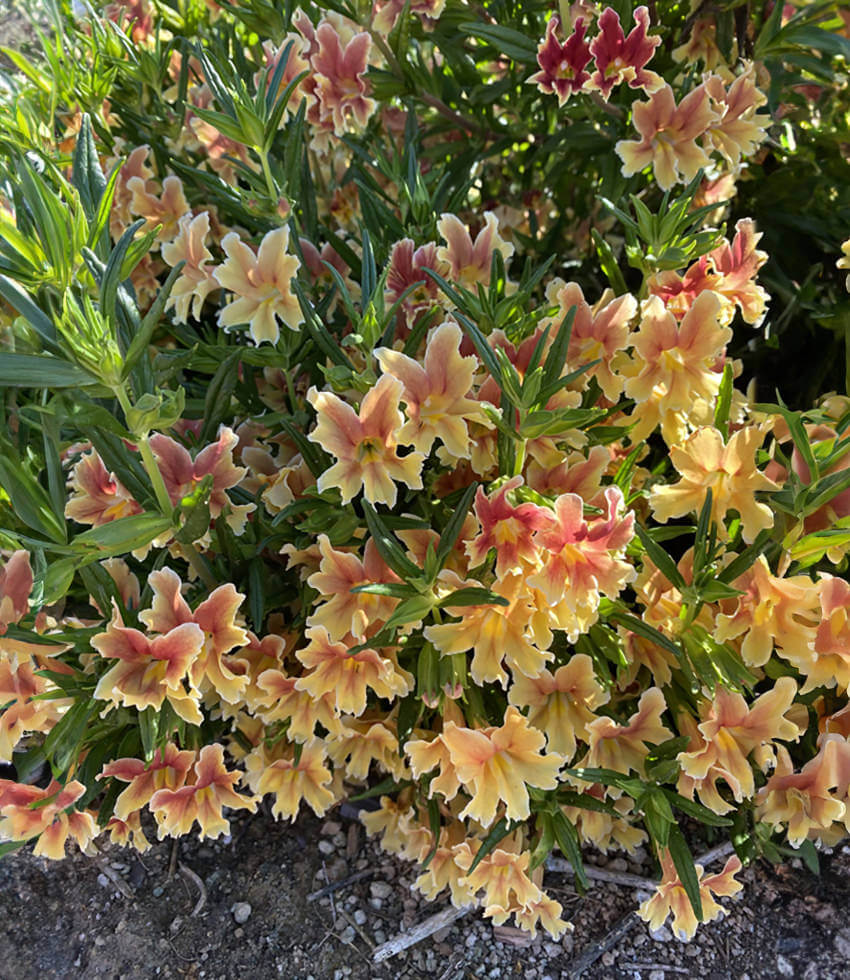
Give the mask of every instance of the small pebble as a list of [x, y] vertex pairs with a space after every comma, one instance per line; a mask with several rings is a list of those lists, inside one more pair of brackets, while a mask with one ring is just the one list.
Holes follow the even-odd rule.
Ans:
[[355, 939], [356, 933], [354, 928], [349, 925], [343, 931], [340, 935], [340, 939], [345, 943], [351, 943]]
[[97, 883], [102, 887], [109, 887], [110, 882], [106, 875], [100, 872], [97, 877]]
[[834, 945], [837, 952], [845, 959], [850, 960], [850, 929], [843, 929], [836, 934], [834, 938]]
[[385, 899], [391, 895], [393, 890], [391, 885], [385, 882], [378, 881], [380, 882], [373, 882], [370, 886], [370, 893], [374, 898]]
[[241, 925], [248, 921], [252, 912], [252, 908], [250, 904], [245, 902], [239, 902], [232, 905], [231, 912], [236, 923]]
[[650, 930], [650, 936], [654, 941], [663, 943], [670, 942], [673, 937], [671, 932], [666, 926], [662, 925], [657, 930]]
[[161, 886], [157, 886], [152, 889], [152, 895], [155, 897], [161, 897], [164, 892], [164, 888]]
[[354, 913], [353, 917], [354, 921], [358, 926], [362, 926], [366, 923], [368, 918], [365, 912], [361, 909], [357, 909]]
[[794, 976], [794, 968], [790, 961], [781, 955], [778, 955], [776, 961], [778, 971], [782, 976], [789, 977]]
[[327, 840], [321, 840], [318, 844], [318, 848], [321, 853], [329, 856], [335, 852], [335, 846], [331, 841]]

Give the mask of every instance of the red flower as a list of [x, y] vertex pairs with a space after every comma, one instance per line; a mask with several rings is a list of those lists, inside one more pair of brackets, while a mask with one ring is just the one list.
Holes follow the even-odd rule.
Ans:
[[661, 86], [662, 80], [657, 74], [644, 70], [644, 66], [650, 61], [662, 38], [648, 36], [649, 16], [647, 8], [641, 5], [634, 12], [635, 26], [626, 38], [624, 34], [619, 16], [613, 8], [607, 8], [598, 19], [600, 32], [591, 42], [589, 48], [594, 57], [597, 70], [592, 75], [589, 87], [597, 89], [607, 102], [613, 87], [627, 80], [631, 88], [641, 88], [649, 94]]
[[556, 15], [548, 21], [545, 37], [538, 47], [537, 60], [541, 70], [529, 79], [529, 83], [536, 83], [539, 90], [547, 94], [556, 94], [560, 105], [564, 104], [572, 94], [580, 91], [590, 76], [584, 69], [591, 59], [591, 48], [584, 39], [586, 29], [582, 19], [576, 21], [575, 30], [563, 44], [555, 36], [561, 22]]

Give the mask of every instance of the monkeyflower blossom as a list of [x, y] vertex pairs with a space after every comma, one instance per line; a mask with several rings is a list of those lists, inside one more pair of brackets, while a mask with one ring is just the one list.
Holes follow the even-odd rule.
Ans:
[[399, 407], [404, 388], [403, 382], [385, 373], [362, 399], [359, 413], [333, 393], [310, 388], [307, 399], [317, 413], [317, 426], [307, 437], [336, 457], [338, 461], [319, 477], [317, 485], [320, 492], [331, 487], [340, 488], [343, 504], [349, 503], [362, 487], [366, 501], [394, 507], [397, 498], [396, 481], [416, 490], [422, 489], [421, 471], [425, 456], [420, 452], [412, 451], [403, 457], [398, 456], [399, 433], [404, 423]]
[[93, 450], [81, 457], [72, 470], [70, 481], [71, 492], [65, 507], [65, 518], [97, 527], [119, 518], [141, 513], [142, 509], [129, 492], [114, 475], [108, 472], [99, 455]]
[[246, 780], [252, 791], [260, 798], [271, 792], [275, 798], [272, 808], [273, 817], [294, 820], [303, 799], [317, 816], [322, 816], [337, 799], [331, 788], [333, 776], [325, 761], [325, 750], [321, 739], [313, 738], [302, 744], [300, 757], [296, 763], [294, 747], [282, 740], [270, 749], [261, 744], [246, 756]]
[[412, 739], [404, 744], [404, 750], [409, 759], [411, 769], [416, 779], [436, 768], [439, 773], [429, 782], [428, 799], [432, 798], [435, 792], [440, 793], [446, 802], [451, 801], [456, 795], [460, 787], [460, 782], [453, 764], [449, 747], [442, 735], [438, 734], [435, 738], [429, 741], [424, 739]]
[[214, 257], [205, 244], [210, 227], [209, 212], [205, 211], [193, 217], [189, 212], [180, 218], [176, 237], [161, 247], [162, 260], [172, 268], [184, 261], [184, 265], [172, 288], [166, 309], [174, 308], [176, 323], [187, 323], [190, 312], [193, 319], [198, 320], [204, 303], [208, 295], [219, 288], [219, 284], [213, 276], [213, 269], [207, 267]]
[[520, 708], [529, 707], [528, 720], [530, 726], [545, 733], [547, 737], [547, 748], [564, 756], [566, 761], [570, 761], [576, 756], [577, 740], [588, 741], [588, 726], [596, 717], [594, 709], [608, 702], [611, 696], [596, 679], [592, 661], [586, 654], [574, 654], [568, 662], [553, 673], [544, 668], [537, 677], [531, 678], [517, 675], [508, 692], [509, 703]]
[[36, 673], [39, 665], [26, 662], [17, 663], [5, 650], [0, 649], [0, 721], [0, 762], [11, 763], [14, 750], [17, 744], [26, 733], [37, 732], [45, 735], [60, 719], [71, 702], [65, 699], [57, 699], [51, 695], [58, 689], [49, 680]]
[[470, 454], [468, 423], [488, 424], [480, 402], [468, 397], [479, 361], [474, 355], [460, 356], [462, 333], [456, 322], [448, 321], [430, 331], [422, 364], [400, 352], [384, 347], [375, 350], [375, 356], [383, 373], [397, 378], [404, 386], [402, 398], [405, 404], [406, 422], [398, 434], [399, 442], [412, 445], [415, 450], [427, 454], [438, 437], [452, 456], [468, 459]]
[[343, 136], [347, 129], [363, 130], [377, 105], [368, 95], [368, 84], [365, 77], [372, 40], [367, 32], [356, 33], [345, 44], [334, 26], [325, 19], [315, 31], [316, 50], [311, 54], [310, 61], [313, 72], [313, 90], [318, 102], [309, 108], [308, 121], [317, 123], [319, 128], [331, 131], [337, 136]]
[[[699, 400], [711, 403], [715, 399], [720, 386], [721, 375], [711, 369], [733, 335], [731, 329], [720, 325], [721, 299], [711, 291], [704, 291], [696, 298], [679, 324], [657, 296], [650, 297], [644, 304], [640, 326], [632, 341], [635, 349], [634, 375], [625, 382], [625, 394], [637, 402], [633, 417], [638, 423], [630, 436], [638, 442], [650, 434], [660, 416], [663, 436], [669, 438], [666, 415], [682, 411], [687, 416], [692, 405]], [[645, 412], [646, 402], [651, 404], [651, 411]]]
[[[637, 914], [648, 923], [651, 931], [658, 930], [672, 913], [672, 930], [680, 940], [690, 940], [696, 932], [698, 923], [689, 899], [668, 850], [664, 849], [660, 855], [662, 878], [653, 896], [641, 904]], [[711, 921], [722, 914], [723, 909], [714, 899], [714, 895], [726, 897], [737, 894], [744, 886], [733, 878], [742, 868], [740, 858], [731, 855], [720, 874], [705, 875], [702, 865], [696, 865], [704, 922]]]
[[27, 613], [29, 609], [28, 599], [33, 587], [33, 576], [28, 552], [22, 549], [14, 551], [0, 569], [0, 636], [6, 633], [8, 626], [19, 622]]
[[296, 652], [296, 656], [308, 671], [295, 684], [296, 690], [306, 691], [316, 700], [332, 692], [338, 715], [348, 714], [358, 717], [366, 710], [368, 688], [381, 698], [392, 699], [406, 695], [411, 687], [407, 677], [395, 671], [393, 662], [384, 658], [375, 650], [367, 649], [354, 653], [350, 653], [351, 642], [331, 642], [326, 630], [319, 626], [306, 629], [305, 635], [309, 642], [306, 647]]
[[581, 287], [575, 283], [566, 283], [560, 279], [554, 279], [547, 288], [547, 298], [551, 303], [559, 305], [560, 309], [553, 322], [553, 331], [574, 306], [575, 310], [566, 362], [573, 368], [598, 360], [582, 377], [584, 385], [594, 376], [606, 398], [615, 403], [623, 391], [623, 379], [615, 370], [616, 358], [629, 344], [629, 326], [637, 312], [637, 302], [633, 296], [626, 294], [615, 298], [610, 290], [606, 290], [598, 302], [592, 307], [586, 301]]
[[229, 662], [226, 655], [235, 648], [244, 648], [248, 642], [248, 633], [235, 622], [238, 610], [244, 598], [230, 582], [218, 587], [192, 611], [181, 593], [181, 582], [178, 575], [170, 569], [164, 568], [151, 573], [147, 581], [153, 592], [152, 608], [139, 613], [139, 619], [153, 632], [167, 634], [181, 624], [194, 624], [201, 630], [202, 640], [200, 651], [190, 664], [189, 677], [193, 689], [202, 693], [212, 689], [225, 701], [232, 704], [240, 701], [247, 684], [247, 678], [242, 672], [245, 667], [237, 662]]
[[266, 233], [257, 252], [241, 240], [236, 232], [229, 233], [222, 239], [221, 246], [228, 258], [212, 272], [216, 282], [235, 297], [218, 314], [218, 324], [225, 329], [248, 323], [250, 334], [255, 343], [276, 343], [279, 337], [278, 320], [292, 330], [297, 330], [303, 321], [300, 305], [290, 286], [300, 264], [298, 258], [288, 253], [289, 229], [285, 225]]
[[294, 742], [303, 742], [313, 737], [317, 723], [331, 733], [339, 731], [340, 724], [336, 711], [336, 700], [333, 692], [329, 692], [320, 699], [313, 698], [308, 692], [296, 689], [299, 676], [289, 676], [283, 669], [269, 668], [259, 675], [257, 686], [260, 692], [251, 708], [267, 725], [279, 721], [289, 721], [287, 732], [289, 739]]
[[149, 231], [160, 225], [156, 240], [159, 243], [170, 241], [177, 233], [179, 220], [190, 211], [180, 178], [172, 175], [163, 179], [161, 196], [157, 197], [150, 189], [149, 183], [139, 176], [131, 177], [127, 182], [127, 188], [132, 195], [130, 209], [133, 214], [145, 218], [146, 224], [142, 230]]
[[475, 899], [475, 889], [464, 875], [464, 869], [456, 862], [457, 846], [466, 839], [466, 829], [463, 823], [454, 820], [450, 825], [441, 828], [435, 849], [427, 867], [414, 882], [414, 887], [432, 902], [444, 889], [449, 888], [451, 902], [454, 907], [459, 908], [473, 904]]
[[687, 269], [683, 276], [672, 270], [664, 270], [650, 277], [647, 283], [650, 294], [661, 297], [667, 310], [679, 318], [688, 311], [698, 296], [705, 290], [710, 290], [720, 298], [722, 306], [717, 318], [722, 325], [727, 326], [732, 322], [737, 307], [746, 323], [757, 325], [764, 315], [768, 300], [767, 292], [754, 281], [758, 271], [767, 260], [767, 253], [756, 248], [762, 234], [756, 232], [753, 220], [745, 217], [736, 223], [736, 233], [731, 243], [724, 238], [714, 250], [700, 258]]
[[706, 133], [707, 142], [722, 155], [731, 167], [737, 167], [743, 157], [751, 156], [765, 138], [766, 131], [772, 120], [770, 116], [757, 114], [756, 110], [767, 102], [767, 98], [755, 85], [755, 64], [751, 61], [746, 70], [733, 81], [727, 89], [721, 76], [714, 74], [707, 76], [704, 84], [716, 111], [720, 114], [718, 120], [710, 125]]
[[598, 767], [611, 769], [624, 773], [633, 770], [642, 775], [645, 758], [649, 751], [648, 745], [662, 743], [673, 736], [660, 719], [667, 706], [660, 688], [654, 687], [646, 690], [640, 698], [637, 711], [631, 716], [626, 724], [618, 724], [613, 718], [599, 717], [587, 724], [589, 750], [582, 762], [583, 767]]
[[143, 709], [151, 707], [158, 711], [167, 699], [176, 714], [190, 724], [199, 725], [204, 721], [199, 708], [199, 692], [192, 686], [187, 690], [185, 682], [191, 666], [200, 653], [204, 640], [202, 630], [193, 623], [178, 625], [164, 634], [151, 639], [139, 630], [125, 627], [117, 608], [106, 631], [92, 638], [91, 645], [103, 658], [116, 659], [118, 663], [101, 676], [93, 694], [94, 698], [111, 702], [112, 706], [124, 705]]
[[373, 632], [391, 615], [399, 600], [391, 596], [368, 593], [356, 593], [351, 591], [354, 587], [370, 584], [399, 582], [398, 578], [384, 562], [371, 538], [367, 541], [362, 561], [356, 554], [333, 548], [327, 535], [319, 534], [318, 542], [321, 559], [319, 570], [307, 578], [307, 584], [318, 592], [325, 600], [314, 607], [306, 622], [309, 627], [321, 626], [326, 630], [331, 641], [337, 642], [349, 634], [358, 642], [362, 641], [371, 627]]
[[193, 768], [194, 781], [177, 789], [160, 788], [152, 797], [149, 805], [158, 823], [158, 839], [162, 840], [166, 835], [178, 837], [189, 833], [197, 820], [200, 828], [199, 839], [212, 838], [229, 833], [230, 823], [223, 815], [223, 808], [245, 809], [253, 813], [259, 802], [258, 798], [241, 796], [233, 789], [240, 776], [238, 772], [228, 772], [224, 765], [224, 749], [219, 743], [202, 747]]
[[484, 891], [482, 902], [485, 917], [492, 918], [494, 925], [502, 925], [513, 912], [541, 899], [543, 893], [530, 877], [528, 866], [531, 854], [528, 850], [522, 850], [520, 842], [516, 839], [506, 838], [472, 869], [472, 865], [480, 845], [474, 849], [465, 841], [456, 847], [454, 860], [458, 867], [467, 872], [463, 882], [473, 892]]
[[0, 779], [0, 841], [27, 841], [39, 836], [32, 853], [36, 856], [56, 860], [64, 859], [66, 843], [69, 837], [75, 840], [84, 851], [99, 832], [93, 816], [88, 812], [69, 809], [86, 793], [86, 787], [78, 781], [70, 781], [63, 786], [55, 779], [45, 788]]
[[752, 798], [755, 792], [754, 775], [748, 756], [753, 750], [769, 745], [774, 740], [796, 740], [803, 732], [796, 722], [787, 717], [797, 691], [797, 685], [792, 677], [782, 676], [776, 680], [773, 688], [748, 705], [743, 696], [719, 686], [712, 701], [706, 701], [701, 708], [697, 734], [691, 737], [694, 748], [677, 756], [682, 772], [678, 790], [692, 799], [695, 788], [702, 802], [719, 815], [728, 812], [734, 808], [720, 796], [716, 783], [719, 778], [725, 780], [737, 802]]
[[522, 485], [523, 477], [517, 476], [505, 482], [489, 499], [480, 485], [475, 498], [474, 510], [480, 524], [479, 533], [465, 544], [465, 549], [473, 567], [483, 563], [492, 548], [496, 553], [496, 575], [499, 579], [526, 566], [535, 567], [538, 562], [538, 547], [532, 536], [536, 532], [553, 524], [552, 512], [531, 502], [525, 502], [515, 506], [507, 500], [507, 494]]
[[409, 778], [409, 771], [400, 755], [394, 722], [385, 723], [366, 717], [360, 719], [346, 718], [341, 726], [326, 739], [327, 754], [336, 766], [344, 767], [346, 777], [355, 780], [366, 780], [373, 764], [398, 779]]
[[787, 837], [792, 846], [799, 847], [806, 839], [818, 837], [831, 830], [836, 822], [843, 822], [842, 837], [846, 832], [850, 817], [847, 806], [850, 787], [850, 741], [838, 734], [828, 734], [821, 737], [818, 754], [803, 766], [796, 774], [789, 754], [783, 745], [777, 748], [777, 761], [775, 771], [757, 796], [757, 818], [773, 825], [787, 825]]
[[[401, 304], [397, 315], [409, 331], [418, 314], [436, 305], [440, 289], [435, 280], [426, 274], [423, 269], [431, 269], [439, 273], [445, 271], [437, 258], [437, 246], [433, 243], [427, 243], [417, 248], [413, 240], [406, 238], [395, 243], [391, 249], [384, 297], [385, 305], [388, 309], [397, 302]], [[404, 297], [405, 291], [416, 284], [415, 288]]]
[[572, 609], [586, 608], [593, 612], [597, 610], [601, 592], [613, 599], [635, 575], [635, 570], [624, 558], [625, 548], [633, 536], [634, 514], [622, 515], [624, 500], [619, 488], [607, 487], [604, 494], [607, 514], [587, 521], [584, 516], [584, 501], [577, 494], [562, 494], [555, 502], [554, 520], [549, 526], [536, 532], [536, 541], [544, 555], [543, 569], [528, 578], [528, 585], [541, 591], [550, 604], [565, 602]]
[[114, 811], [116, 818], [125, 822], [149, 803], [155, 792], [161, 789], [177, 789], [183, 786], [195, 760], [195, 752], [188, 750], [179, 750], [175, 744], [168, 742], [163, 749], [156, 749], [150, 764], [136, 758], [121, 758], [106, 764], [98, 777], [100, 779], [114, 778], [129, 784], [116, 799]]
[[[264, 66], [267, 70], [266, 84], [270, 85], [285, 51], [289, 49], [285, 65], [282, 71], [277, 90], [272, 94], [267, 91], [266, 98], [270, 97], [276, 102], [291, 82], [305, 71], [309, 72], [311, 67], [307, 57], [309, 46], [308, 40], [290, 31], [276, 47], [272, 40], [263, 41]], [[309, 74], [296, 84], [283, 111], [278, 128], [284, 128], [294, 109], [296, 110], [303, 99], [307, 100], [308, 110], [315, 101], [315, 95], [310, 89]], [[261, 70], [254, 74], [254, 86], [259, 89]]]
[[[496, 681], [506, 688], [508, 677], [502, 665], [506, 661], [511, 670], [530, 676], [538, 675], [546, 661], [554, 659], [552, 652], [540, 650], [528, 635], [532, 629], [531, 621], [535, 611], [532, 597], [525, 585], [522, 574], [510, 574], [493, 584], [492, 591], [507, 600], [507, 605], [488, 603], [445, 608], [447, 613], [459, 617], [459, 621], [426, 626], [423, 635], [446, 657], [472, 649], [474, 653], [470, 666], [470, 672], [477, 685]], [[443, 571], [441, 581], [459, 588], [481, 586], [476, 582], [464, 582], [454, 573]], [[542, 645], [547, 646], [552, 634], [547, 631]]]
[[681, 180], [689, 181], [710, 162], [707, 152], [696, 142], [719, 117], [712, 107], [710, 98], [704, 84], [696, 86], [677, 107], [672, 88], [666, 83], [651, 94], [647, 102], [636, 103], [633, 107], [633, 122], [642, 139], [636, 141], [620, 140], [615, 147], [615, 151], [623, 162], [622, 175], [629, 177], [651, 164], [656, 182], [664, 190], [668, 190]]
[[[745, 634], [740, 649], [744, 661], [751, 666], [762, 666], [768, 661], [775, 647], [780, 654], [795, 663], [811, 659], [811, 650], [820, 616], [820, 600], [818, 587], [806, 574], [784, 578], [772, 575], [766, 560], [762, 554], [746, 572], [732, 583], [734, 588], [741, 590], [742, 595], [723, 603], [724, 613], [717, 616], [714, 637], [721, 643]], [[727, 614], [727, 606], [733, 610]]]
[[564, 762], [564, 758], [556, 753], [543, 754], [545, 739], [543, 733], [530, 727], [526, 718], [510, 704], [505, 711], [503, 726], [476, 730], [459, 727], [453, 722], [446, 723], [442, 736], [459, 780], [473, 797], [459, 815], [460, 820], [470, 816], [486, 828], [495, 821], [499, 804], [504, 803], [508, 820], [526, 820], [530, 814], [528, 786], [544, 789], [555, 789], [558, 783], [557, 774]]
[[225, 491], [237, 485], [247, 471], [245, 467], [236, 467], [233, 462], [233, 451], [238, 443], [238, 437], [229, 427], [221, 426], [217, 441], [207, 446], [193, 459], [188, 450], [173, 439], [160, 433], [151, 436], [149, 442], [172, 504], [176, 505], [186, 496], [208, 475], [214, 477], [208, 503], [211, 517], [215, 518], [220, 515], [225, 506], [230, 506], [231, 502]]
[[682, 478], [677, 484], [653, 488], [648, 499], [655, 519], [662, 523], [692, 512], [698, 513], [703, 505], [707, 488], [712, 490], [712, 516], [721, 534], [725, 533], [724, 518], [729, 510], [737, 510], [740, 515], [744, 542], [751, 543], [762, 529], [773, 526], [773, 513], [768, 506], [755, 500], [755, 491], [778, 490], [777, 485], [756, 468], [755, 454], [764, 437], [762, 429], [750, 425], [733, 434], [725, 445], [721, 433], [713, 427], [700, 427], [681, 444], [672, 446], [670, 450], [671, 461]]
[[557, 36], [560, 26], [559, 16], [554, 16], [548, 21], [544, 38], [538, 46], [537, 59], [540, 71], [527, 80], [530, 84], [535, 84], [541, 93], [557, 95], [559, 105], [563, 106], [572, 94], [579, 93], [590, 78], [590, 74], [584, 70], [591, 59], [590, 48], [585, 40], [586, 27], [581, 19], [576, 20], [574, 32], [563, 42], [559, 41]]
[[635, 26], [626, 37], [618, 14], [611, 6], [604, 10], [598, 20], [599, 32], [590, 43], [589, 49], [595, 60], [596, 70], [590, 78], [588, 88], [599, 92], [606, 102], [613, 88], [624, 81], [632, 88], [640, 88], [649, 93], [654, 92], [664, 84], [663, 79], [655, 73], [644, 69], [662, 40], [660, 36], [648, 36], [650, 19], [647, 7], [639, 6], [633, 11]]
[[437, 248], [437, 259], [447, 264], [451, 280], [475, 292], [478, 284], [489, 286], [493, 252], [499, 251], [506, 262], [514, 253], [515, 247], [500, 236], [497, 217], [493, 211], [484, 211], [485, 224], [473, 242], [469, 229], [453, 214], [443, 213], [437, 224], [437, 230], [447, 245]]
[[794, 665], [807, 677], [806, 683], [802, 689], [803, 693], [820, 686], [835, 687], [845, 692], [850, 688], [850, 586], [845, 580], [831, 576], [824, 576], [819, 583], [820, 597], [820, 621], [816, 631], [813, 651], [802, 651], [798, 658], [789, 657]]

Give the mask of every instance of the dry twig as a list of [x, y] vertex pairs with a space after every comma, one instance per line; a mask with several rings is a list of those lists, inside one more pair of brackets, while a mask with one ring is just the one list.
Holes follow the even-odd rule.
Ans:
[[194, 917], [198, 915], [205, 905], [207, 897], [206, 889], [202, 879], [190, 868], [179, 860], [178, 865], [180, 872], [186, 876], [197, 888], [200, 894], [196, 904], [193, 909], [191, 915]]
[[373, 959], [375, 963], [381, 962], [427, 938], [472, 911], [472, 907], [468, 906], [460, 908], [449, 907], [414, 926], [409, 932], [398, 934], [375, 949]]

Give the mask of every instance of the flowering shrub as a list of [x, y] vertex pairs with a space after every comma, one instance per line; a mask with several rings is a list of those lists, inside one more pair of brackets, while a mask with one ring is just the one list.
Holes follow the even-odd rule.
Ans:
[[[836, 3], [648, 5], [466, 3], [462, 0], [300, 5], [122, 0], [78, 20], [56, 6], [39, 55], [9, 51], [0, 107], [0, 370], [6, 426], [0, 441], [0, 756], [16, 774], [0, 781], [0, 846], [5, 853], [35, 839], [36, 853], [60, 859], [70, 838], [86, 851], [100, 834], [145, 851], [154, 821], [158, 837], [228, 832], [228, 813], [270, 798], [274, 815], [293, 820], [304, 803], [320, 816], [345, 797], [377, 799], [361, 819], [387, 850], [420, 864], [419, 890], [556, 937], [569, 926], [543, 884], [546, 857], [558, 847], [583, 886], [582, 849], [654, 849], [661, 883], [640, 914], [687, 937], [736, 890], [742, 861], [833, 844], [850, 831], [850, 436], [843, 353], [849, 319], [842, 269], [850, 267], [850, 189], [846, 160], [848, 16]], [[690, 841], [731, 838], [737, 852], [718, 873], [693, 864]], [[33, 779], [46, 761], [51, 784]]]

